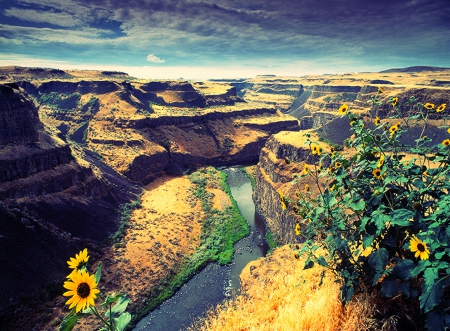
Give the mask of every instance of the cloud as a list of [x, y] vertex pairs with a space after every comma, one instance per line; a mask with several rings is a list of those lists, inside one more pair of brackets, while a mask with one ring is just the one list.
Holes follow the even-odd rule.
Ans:
[[147, 61], [155, 63], [163, 63], [166, 61], [163, 59], [161, 59], [153, 54], [148, 54], [147, 57]]
[[29, 9], [10, 8], [4, 11], [5, 16], [14, 17], [21, 19], [20, 20], [33, 22], [40, 23], [48, 23], [54, 25], [66, 27], [73, 27], [81, 24], [83, 22], [69, 13], [61, 12], [56, 12], [53, 10], [47, 12]]

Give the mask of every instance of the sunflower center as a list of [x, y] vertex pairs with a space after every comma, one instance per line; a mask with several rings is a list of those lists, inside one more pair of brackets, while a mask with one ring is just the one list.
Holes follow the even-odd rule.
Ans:
[[425, 247], [422, 243], [418, 243], [417, 245], [417, 249], [421, 252], [425, 252]]
[[90, 288], [88, 284], [86, 283], [80, 283], [77, 288], [77, 294], [82, 298], [87, 298], [89, 296], [90, 292]]

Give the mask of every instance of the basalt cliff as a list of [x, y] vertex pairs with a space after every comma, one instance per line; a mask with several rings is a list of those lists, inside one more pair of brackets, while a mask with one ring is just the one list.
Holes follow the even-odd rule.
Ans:
[[2, 268], [0, 272], [0, 286], [4, 289], [0, 294], [0, 310], [3, 322], [13, 317], [9, 314], [3, 315], [5, 308], [19, 304], [24, 300], [34, 300], [40, 296], [47, 296], [53, 293], [52, 286], [63, 279], [66, 273], [66, 261], [68, 256], [82, 245], [88, 245], [92, 250], [94, 255], [98, 253], [98, 245], [119, 227], [117, 211], [120, 205], [135, 196], [138, 192], [129, 185], [122, 186], [123, 192], [113, 190], [109, 183], [85, 161], [75, 156], [69, 145], [57, 137], [46, 132], [38, 116], [38, 109], [25, 91], [13, 83], [0, 86], [0, 244]]

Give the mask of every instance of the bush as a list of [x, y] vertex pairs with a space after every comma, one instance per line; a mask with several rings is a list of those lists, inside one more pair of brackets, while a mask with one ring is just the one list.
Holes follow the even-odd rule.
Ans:
[[[297, 199], [291, 208], [300, 216], [302, 233], [306, 241], [298, 253], [307, 255], [305, 268], [311, 268], [316, 262], [342, 278], [341, 300], [348, 303], [355, 293], [366, 291], [379, 291], [382, 296], [391, 298], [400, 296], [406, 300], [416, 300], [420, 308], [421, 317], [414, 316], [419, 324], [424, 317], [425, 328], [440, 330], [450, 327], [449, 303], [450, 299], [450, 198], [450, 138], [432, 146], [427, 135], [427, 121], [431, 114], [444, 112], [446, 103], [437, 107], [430, 103], [417, 103], [413, 97], [407, 102], [413, 111], [403, 118], [397, 98], [392, 98], [389, 105], [394, 118], [399, 120], [392, 126], [377, 117], [372, 118], [376, 128], [371, 129], [365, 128], [363, 118], [348, 111], [348, 106], [342, 105], [340, 113], [349, 118], [353, 136], [348, 142], [351, 152], [346, 154], [335, 151], [324, 152], [308, 139], [312, 154], [320, 155], [320, 161], [298, 177], [312, 176], [319, 190], [317, 197], [313, 197], [310, 192], [297, 192]], [[409, 154], [404, 153], [405, 145], [398, 140], [410, 126], [410, 122], [419, 123], [424, 127], [412, 146], [408, 146]], [[320, 246], [326, 249], [327, 255], [315, 253]], [[374, 103], [373, 116], [377, 115], [378, 102]]]

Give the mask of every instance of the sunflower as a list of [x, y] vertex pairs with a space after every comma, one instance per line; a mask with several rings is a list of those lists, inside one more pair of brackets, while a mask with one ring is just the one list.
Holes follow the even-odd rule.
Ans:
[[81, 270], [73, 275], [70, 281], [64, 282], [64, 288], [70, 290], [66, 292], [62, 295], [71, 297], [66, 303], [69, 307], [71, 309], [76, 306], [76, 310], [77, 314], [80, 310], [84, 310], [90, 307], [95, 305], [94, 300], [97, 296], [100, 291], [96, 288], [97, 284], [95, 280], [94, 275], [90, 275], [86, 270]]
[[448, 133], [450, 133], [450, 126], [447, 130]]
[[287, 202], [287, 200], [283, 193], [282, 192], [280, 188], [278, 191], [279, 195], [279, 199], [281, 204], [282, 210], [286, 210], [287, 208], [286, 200]]
[[342, 115], [346, 114], [349, 108], [347, 104], [343, 104], [339, 109], [338, 113]]
[[398, 131], [399, 127], [399, 124], [395, 124], [397, 125], [394, 125], [389, 128], [390, 134], [390, 138], [392, 138], [394, 134]]
[[393, 107], [396, 107], [398, 104], [398, 97], [395, 97], [391, 99], [391, 103]]
[[377, 167], [380, 168], [382, 167], [385, 161], [385, 157], [384, 154], [382, 154], [379, 159], [378, 164], [377, 162]]
[[87, 250], [87, 248], [84, 249], [84, 250], [75, 255], [75, 258], [70, 258], [70, 261], [67, 261], [69, 268], [77, 270], [79, 270], [84, 267], [85, 267], [89, 258]]
[[304, 164], [303, 173], [305, 175], [307, 175], [309, 172], [309, 166], [306, 164]]
[[342, 163], [337, 161], [335, 163], [335, 167], [338, 168], [342, 167]]
[[299, 223], [297, 223], [295, 227], [295, 232], [298, 237], [301, 233], [301, 228]]
[[316, 145], [312, 145], [311, 147], [311, 151], [313, 155], [318, 155], [320, 156], [322, 152], [322, 148], [320, 146]]
[[414, 253], [415, 251], [415, 258], [420, 257], [421, 260], [424, 260], [428, 259], [430, 253], [425, 242], [423, 242], [415, 236], [412, 236], [412, 237], [410, 241], [410, 251]]
[[438, 108], [437, 106], [436, 112], [443, 112], [446, 108], [446, 103], [441, 104]]
[[305, 192], [309, 192], [310, 189], [308, 184], [305, 184], [304, 188]]
[[427, 102], [427, 103], [424, 104], [424, 108], [428, 109], [429, 110], [433, 109], [435, 108], [435, 104]]
[[379, 86], [378, 87], [378, 93], [383, 94], [384, 93], [383, 89]]
[[374, 119], [374, 124], [377, 126], [381, 125], [380, 124], [380, 120], [378, 116]]
[[444, 139], [446, 140], [442, 141], [442, 145], [447, 147], [450, 146], [450, 139]]
[[381, 180], [383, 179], [382, 173], [380, 172], [382, 172], [381, 169], [377, 168], [375, 169], [374, 169], [372, 173], [375, 178]]

